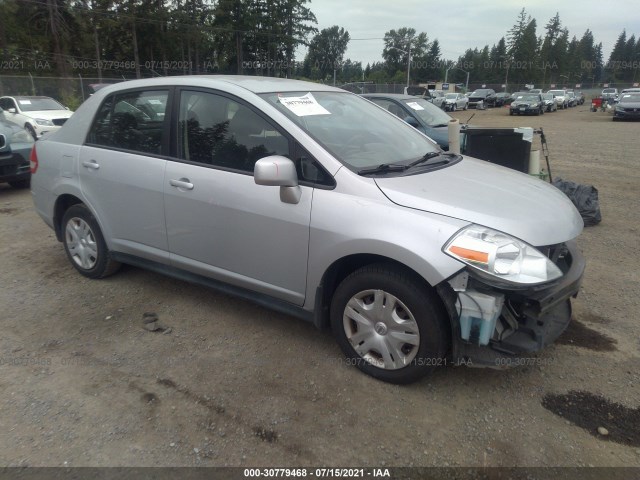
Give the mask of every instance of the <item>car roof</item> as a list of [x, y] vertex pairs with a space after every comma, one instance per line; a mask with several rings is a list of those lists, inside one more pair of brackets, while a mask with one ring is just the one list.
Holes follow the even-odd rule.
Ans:
[[21, 99], [52, 99], [52, 97], [46, 96], [27, 96], [20, 95], [16, 96], [11, 96], [8, 98]]
[[180, 85], [190, 86], [217, 87], [221, 88], [229, 84], [235, 85], [254, 93], [265, 93], [293, 91], [326, 91], [345, 92], [344, 90], [322, 84], [296, 80], [270, 77], [231, 75], [191, 75], [185, 76], [158, 77], [154, 78], [121, 82], [101, 88], [99, 92], [108, 92], [141, 87]]

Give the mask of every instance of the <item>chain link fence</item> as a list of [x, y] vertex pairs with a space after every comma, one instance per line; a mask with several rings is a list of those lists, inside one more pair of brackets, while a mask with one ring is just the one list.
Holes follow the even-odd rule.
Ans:
[[117, 77], [111, 78], [86, 78], [81, 76], [64, 78], [60, 77], [16, 76], [0, 75], [0, 96], [10, 95], [15, 96], [19, 95], [34, 96], [49, 96], [59, 101], [72, 110], [74, 110], [95, 91], [95, 87], [100, 84], [105, 84], [116, 83], [134, 78]]
[[[79, 76], [66, 78], [56, 77], [46, 77], [26, 75], [0, 75], [0, 96], [9, 95], [37, 95], [48, 96], [56, 99], [72, 110], [74, 110], [95, 91], [95, 87], [100, 84], [109, 84], [135, 79], [135, 76], [125, 77], [96, 78]], [[599, 96], [603, 88], [617, 88], [620, 92], [623, 88], [638, 87], [638, 83], [612, 83], [606, 84], [599, 83], [595, 84], [556, 84], [534, 85], [542, 90], [567, 88], [582, 91], [588, 99]], [[401, 94], [405, 92], [406, 84], [390, 83], [354, 82], [339, 86], [354, 93], [386, 93]], [[523, 84], [508, 84], [505, 88], [504, 84], [491, 84], [469, 83], [469, 91], [481, 88], [490, 88], [498, 92], [506, 91], [510, 92], [525, 91], [529, 88]], [[450, 84], [450, 91], [462, 91], [453, 84]]]

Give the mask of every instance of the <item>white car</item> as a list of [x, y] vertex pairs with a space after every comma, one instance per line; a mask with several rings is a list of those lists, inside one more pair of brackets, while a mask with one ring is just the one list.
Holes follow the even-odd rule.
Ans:
[[565, 90], [549, 90], [545, 93], [552, 94], [555, 98], [555, 100], [558, 108], [563, 109], [568, 108], [569, 104], [568, 92]]
[[459, 109], [463, 110], [467, 110], [468, 106], [469, 100], [466, 96], [460, 93], [447, 93], [445, 96], [445, 110], [450, 111], [455, 111]]
[[58, 130], [71, 116], [74, 113], [52, 98], [44, 96], [6, 96], [0, 98], [0, 107], [4, 112], [5, 120], [24, 128], [37, 140], [45, 133]]

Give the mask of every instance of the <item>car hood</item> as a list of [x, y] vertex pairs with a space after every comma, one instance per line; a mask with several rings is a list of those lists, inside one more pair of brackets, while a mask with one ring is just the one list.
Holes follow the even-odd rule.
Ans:
[[33, 118], [43, 119], [50, 120], [62, 118], [69, 118], [72, 116], [73, 112], [69, 110], [46, 110], [42, 111], [37, 111], [21, 112], [26, 116]]
[[618, 106], [624, 108], [640, 108], [640, 102], [626, 102], [622, 101], [618, 103]]
[[566, 195], [550, 184], [522, 173], [465, 156], [463, 160], [449, 167], [421, 174], [396, 177], [380, 177], [374, 179], [380, 189], [390, 200], [398, 205], [452, 217], [496, 229], [509, 234], [536, 246], [551, 245], [573, 239], [582, 231], [583, 223], [581, 216]]
[[519, 106], [527, 106], [533, 103], [537, 103], [539, 102], [531, 101], [513, 101], [511, 104], [512, 107]]

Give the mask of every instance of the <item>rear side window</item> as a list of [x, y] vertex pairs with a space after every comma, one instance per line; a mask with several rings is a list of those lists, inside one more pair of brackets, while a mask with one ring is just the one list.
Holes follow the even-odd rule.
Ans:
[[280, 155], [289, 157], [289, 141], [274, 125], [245, 105], [225, 96], [212, 93], [196, 91], [181, 91], [178, 132], [178, 154], [181, 159], [194, 162], [248, 172], [253, 172], [255, 163], [258, 159], [271, 155]]
[[168, 120], [166, 113], [167, 109], [168, 91], [158, 90], [159, 91], [130, 92], [111, 96], [106, 99], [98, 111], [87, 139], [87, 143], [102, 146], [150, 154], [161, 154], [165, 125]]

